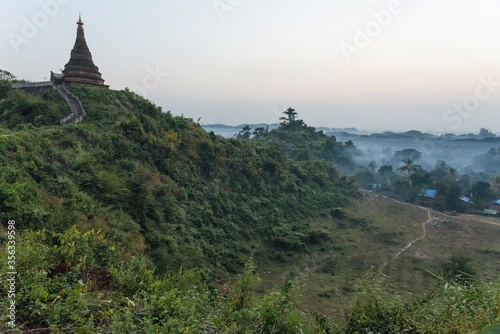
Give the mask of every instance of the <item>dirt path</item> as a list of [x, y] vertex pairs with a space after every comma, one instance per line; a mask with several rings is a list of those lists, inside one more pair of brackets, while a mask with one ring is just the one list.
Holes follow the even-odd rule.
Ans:
[[[488, 224], [500, 227], [500, 222], [495, 222], [483, 219], [471, 214], [462, 214], [455, 216], [448, 215], [444, 213], [428, 208], [408, 203], [402, 202], [392, 198], [382, 195], [376, 194], [376, 196], [380, 196], [397, 203], [402, 204], [410, 205], [426, 211], [428, 216], [428, 219], [422, 223], [422, 235], [419, 237], [413, 240], [403, 248], [390, 259], [383, 264], [378, 272], [382, 273], [386, 266], [390, 263], [394, 261], [403, 253], [413, 246], [413, 244], [427, 237], [427, 232], [426, 228], [428, 224], [432, 222], [434, 217], [440, 216], [455, 219], [466, 220], [479, 223]], [[372, 196], [375, 195], [373, 192], [367, 191], [363, 191], [363, 193], [367, 193]]]
[[[407, 245], [403, 248], [391, 259], [383, 264], [379, 271], [381, 273], [389, 263], [395, 261], [400, 255], [411, 247], [414, 243], [423, 239], [427, 236], [426, 225], [432, 221], [431, 210], [427, 208], [419, 206], [417, 206], [417, 207], [426, 211], [428, 215], [428, 219], [426, 221], [422, 222], [422, 235], [419, 237], [413, 240]], [[397, 201], [393, 199], [392, 199], [390, 200]]]
[[456, 219], [466, 220], [483, 223], [498, 226], [500, 226], [500, 222], [494, 222], [482, 219], [479, 219], [477, 216], [469, 214], [462, 214], [455, 216], [448, 215], [440, 212], [437, 214], [439, 214], [445, 217]]

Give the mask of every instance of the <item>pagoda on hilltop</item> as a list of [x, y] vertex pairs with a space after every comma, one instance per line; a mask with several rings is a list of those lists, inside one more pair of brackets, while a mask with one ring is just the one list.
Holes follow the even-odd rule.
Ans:
[[76, 41], [70, 55], [70, 59], [61, 74], [51, 72], [51, 80], [54, 84], [58, 84], [78, 86], [91, 86], [105, 88], [109, 88], [109, 86], [104, 84], [104, 82], [98, 68], [93, 62], [91, 53], [87, 45], [84, 34], [83, 23], [80, 16], [79, 16]]

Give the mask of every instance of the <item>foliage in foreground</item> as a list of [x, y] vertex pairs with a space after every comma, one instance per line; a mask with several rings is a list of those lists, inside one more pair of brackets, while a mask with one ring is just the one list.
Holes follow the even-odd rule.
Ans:
[[[300, 311], [300, 290], [307, 282], [305, 268], [290, 273], [280, 289], [264, 295], [256, 295], [254, 288], [257, 278], [252, 259], [248, 261], [237, 281], [219, 290], [209, 283], [203, 273], [198, 270], [180, 270], [176, 273], [161, 277], [156, 274], [150, 262], [141, 257], [124, 258], [98, 230], [81, 231], [74, 227], [52, 236], [45, 231], [25, 232], [17, 236], [16, 326], [13, 331], [8, 325], [7, 313], [0, 318], [0, 332], [34, 331], [44, 333], [253, 333], [453, 333], [478, 333], [480, 329], [500, 321], [500, 283], [489, 284], [476, 280], [465, 285], [440, 281], [436, 289], [424, 296], [407, 298], [385, 292], [382, 288], [383, 280], [372, 273], [358, 285], [355, 299], [342, 318], [330, 318], [317, 313], [310, 314]], [[0, 252], [0, 270], [6, 272], [6, 252], [4, 247]], [[0, 308], [4, 310], [9, 306], [9, 299], [1, 298]], [[2, 283], [0, 290], [1, 296], [6, 296], [8, 287]], [[4, 242], [8, 233], [1, 231], [0, 237]]]
[[[256, 298], [253, 288], [256, 281], [255, 268], [250, 260], [236, 283], [227, 288], [224, 295], [207, 283], [202, 271], [180, 269], [177, 273], [161, 277], [155, 274], [150, 263], [143, 258], [135, 257], [124, 260], [99, 231], [91, 230], [82, 233], [74, 226], [63, 233], [51, 235], [43, 231], [25, 232], [17, 236], [18, 246], [17, 251], [16, 311], [16, 330], [28, 330], [40, 332], [66, 333], [70, 332], [87, 333], [276, 333], [295, 333], [299, 330], [314, 332], [314, 324], [308, 324], [305, 315], [298, 311], [294, 298], [297, 278], [292, 275], [287, 279], [281, 291]], [[0, 331], [9, 333], [8, 318], [6, 313], [0, 320]], [[2, 249], [0, 255], [1, 260], [0, 270], [6, 272], [6, 251]], [[1, 298], [0, 308], [6, 311], [11, 299]], [[2, 296], [7, 296], [8, 287], [2, 284], [0, 291]], [[4, 230], [0, 236], [5, 240], [7, 235]]]
[[352, 333], [441, 333], [449, 334], [458, 333], [478, 333], [482, 328], [500, 321], [500, 281], [494, 284], [484, 282], [476, 278], [466, 284], [456, 283], [462, 280], [455, 280], [451, 283], [446, 282], [445, 277], [437, 276], [439, 285], [423, 296], [411, 296], [410, 298], [395, 294], [388, 293], [382, 288], [383, 280], [378, 278], [372, 272], [357, 288], [356, 298], [353, 304], [346, 312], [346, 321], [341, 332]]

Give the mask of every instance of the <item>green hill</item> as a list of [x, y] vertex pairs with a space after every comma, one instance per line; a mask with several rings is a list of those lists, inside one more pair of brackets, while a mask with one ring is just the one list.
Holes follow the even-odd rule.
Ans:
[[[109, 290], [132, 297], [141, 291], [137, 285], [152, 283], [153, 279], [144, 269], [152, 262], [157, 274], [172, 274], [193, 268], [209, 281], [228, 272], [241, 272], [257, 243], [270, 248], [278, 259], [289, 253], [303, 252], [320, 237], [329, 238], [325, 231], [311, 228], [304, 219], [348, 203], [349, 195], [357, 195], [357, 191], [344, 181], [332, 167], [320, 162], [295, 162], [288, 159], [276, 149], [260, 144], [225, 139], [205, 131], [191, 120], [174, 116], [131, 92], [84, 88], [72, 88], [82, 101], [87, 113], [83, 123], [62, 127], [55, 124], [70, 111], [63, 100], [52, 89], [36, 95], [10, 90], [0, 102], [0, 123], [4, 128], [0, 134], [0, 212], [3, 228], [1, 239], [7, 241], [7, 222], [15, 219], [18, 245], [19, 287], [35, 287], [35, 292], [19, 292], [18, 317], [27, 328], [45, 325], [57, 326], [69, 321], [74, 326], [85, 326], [60, 314], [76, 307], [81, 313], [81, 321], [90, 321], [77, 306], [70, 306], [64, 291], [78, 288], [80, 283], [91, 291]], [[130, 282], [131, 277], [121, 277], [122, 271], [142, 282]], [[136, 258], [142, 264], [133, 268]], [[133, 269], [123, 268], [130, 262]], [[141, 275], [150, 278], [143, 283]]]
[[[131, 92], [71, 87], [86, 108], [86, 117], [79, 125], [59, 126], [59, 120], [71, 112], [63, 100], [52, 89], [35, 95], [10, 90], [8, 85], [0, 81], [0, 242], [0, 271], [4, 277], [16, 270], [15, 283], [2, 278], [0, 308], [7, 311], [0, 318], [0, 331], [54, 333], [332, 333], [371, 332], [397, 333], [407, 329], [429, 334], [438, 328], [451, 328], [449, 334], [481, 327], [497, 322], [499, 287], [487, 284], [461, 285], [451, 281], [443, 293], [434, 293], [418, 307], [404, 299], [386, 295], [378, 280], [370, 276], [352, 297], [354, 304], [343, 309], [342, 316], [334, 318], [315, 312], [324, 310], [331, 297], [343, 298], [334, 289], [353, 290], [353, 280], [369, 271], [369, 263], [375, 259], [378, 265], [391, 258], [395, 249], [420, 235], [421, 221], [395, 230], [389, 221], [398, 217], [400, 209], [376, 202], [356, 200], [361, 195], [328, 162], [314, 161], [332, 148], [345, 153], [349, 145], [326, 141], [324, 136], [304, 127], [302, 132], [278, 131], [260, 141], [226, 139], [205, 131], [190, 119], [174, 116]], [[404, 256], [404, 262], [390, 263], [383, 269], [391, 273], [410, 268], [400, 280], [390, 281], [392, 291], [411, 284], [411, 267], [417, 264]], [[289, 145], [288, 157], [276, 147], [297, 136], [312, 143], [307, 154]], [[276, 272], [259, 283], [254, 261], [269, 273]], [[483, 259], [498, 252], [490, 239], [484, 250]], [[409, 210], [407, 222], [422, 218], [423, 213]], [[418, 267], [418, 287], [430, 281]], [[462, 322], [457, 324], [443, 318], [444, 314], [455, 314]], [[311, 268], [319, 274], [309, 280], [305, 276]], [[335, 274], [342, 278], [340, 282], [328, 283]], [[458, 306], [452, 303], [458, 298], [465, 301]], [[335, 156], [328, 156], [328, 161], [337, 161]]]
[[244, 126], [236, 138], [257, 141], [277, 148], [290, 158], [299, 161], [316, 160], [325, 161], [336, 166], [342, 172], [349, 174], [357, 167], [353, 157], [363, 154], [354, 145], [350, 140], [345, 143], [338, 141], [335, 136], [327, 136], [322, 130], [318, 131], [313, 127], [309, 126], [302, 120], [298, 118], [297, 112], [294, 109], [290, 108], [283, 113], [288, 117], [283, 117], [279, 127], [271, 130], [263, 127], [258, 127], [252, 130], [248, 125]]
[[176, 271], [182, 265], [186, 268], [203, 266], [208, 269], [223, 268], [232, 272], [240, 270], [253, 245], [263, 238], [279, 251], [297, 251], [305, 248], [315, 232], [301, 218], [317, 215], [320, 210], [345, 205], [348, 201], [347, 195], [356, 193], [330, 166], [317, 162], [294, 162], [287, 159], [275, 149], [259, 144], [226, 139], [207, 133], [191, 120], [171, 115], [131, 92], [83, 88], [73, 88], [86, 108], [87, 116], [82, 124], [64, 127], [46, 125], [64, 117], [65, 102], [51, 89], [39, 96], [32, 96], [15, 90], [0, 104], [0, 123], [7, 127], [19, 129], [0, 137], [2, 156], [0, 186], [1, 210], [3, 218], [14, 217], [19, 221], [19, 229], [42, 230], [55, 234], [76, 224], [80, 230], [95, 228], [108, 232], [109, 239], [131, 251], [146, 248], [160, 272]]

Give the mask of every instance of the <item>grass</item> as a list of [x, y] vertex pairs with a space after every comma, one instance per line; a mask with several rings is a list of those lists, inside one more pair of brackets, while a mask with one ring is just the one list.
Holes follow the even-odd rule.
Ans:
[[327, 217], [311, 221], [311, 226], [324, 229], [332, 234], [332, 241], [299, 256], [285, 257], [286, 263], [278, 263], [272, 260], [265, 245], [261, 245], [256, 258], [258, 274], [261, 280], [259, 286], [260, 292], [265, 292], [277, 288], [284, 280], [289, 271], [299, 266], [308, 268], [308, 274], [300, 298], [304, 310], [309, 312], [317, 311], [327, 315], [337, 314], [352, 300], [355, 283], [372, 270], [387, 276], [385, 280], [385, 290], [405, 296], [418, 295], [423, 296], [435, 287], [437, 282], [429, 272], [439, 273], [441, 265], [453, 255], [461, 254], [473, 259], [472, 265], [476, 270], [480, 277], [487, 281], [496, 281], [500, 275], [500, 271], [496, 259], [500, 253], [500, 226], [491, 225], [477, 220], [500, 223], [500, 219], [477, 216], [453, 217], [431, 210], [432, 221], [426, 225], [426, 237], [414, 243], [396, 259], [391, 261], [396, 254], [412, 241], [423, 236], [422, 224], [428, 220], [428, 214], [425, 209], [379, 196], [366, 196], [354, 201], [344, 209], [346, 217], [342, 219]]

